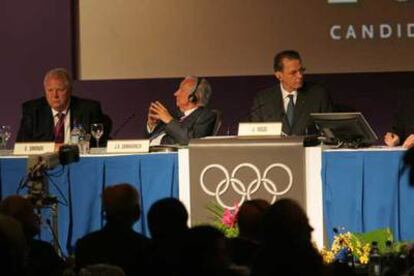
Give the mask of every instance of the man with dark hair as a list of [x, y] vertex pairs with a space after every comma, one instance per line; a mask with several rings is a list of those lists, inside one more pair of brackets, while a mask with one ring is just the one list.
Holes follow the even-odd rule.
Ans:
[[163, 104], [158, 101], [150, 103], [148, 115], [146, 136], [151, 139], [151, 145], [168, 144], [176, 144], [187, 145], [192, 138], [198, 138], [213, 135], [216, 118], [216, 114], [206, 107], [209, 102], [212, 92], [209, 82], [203, 78], [193, 77], [189, 76], [182, 81], [178, 89], [174, 94], [176, 98], [176, 104], [179, 110], [183, 115], [179, 118], [174, 118]]
[[[96, 101], [78, 98], [72, 95], [72, 80], [68, 71], [62, 68], [56, 68], [47, 72], [44, 78], [44, 86], [45, 96], [37, 99], [25, 102], [22, 107], [23, 113], [16, 141], [19, 142], [30, 142], [53, 141], [59, 144], [70, 142], [70, 133], [74, 124], [80, 124], [89, 133], [91, 123], [105, 123], [103, 117], [100, 104]], [[108, 125], [105, 125], [104, 135], [100, 140], [105, 144], [110, 130]]]
[[282, 130], [285, 135], [302, 135], [315, 134], [317, 131], [310, 117], [310, 113], [332, 112], [332, 103], [328, 92], [320, 86], [304, 82], [304, 73], [305, 69], [302, 65], [302, 60], [298, 52], [291, 50], [286, 50], [277, 54], [274, 59], [274, 75], [279, 80], [280, 84], [274, 87], [263, 90], [256, 95], [251, 111], [251, 121], [256, 122], [282, 122]]
[[102, 263], [114, 265], [121, 267], [127, 275], [145, 275], [144, 271], [146, 262], [144, 259], [145, 253], [150, 244], [147, 238], [133, 230], [133, 225], [140, 217], [139, 195], [136, 189], [129, 184], [120, 184], [106, 188], [105, 189], [102, 196], [103, 206], [107, 221], [106, 225], [100, 230], [89, 234], [78, 240], [76, 247], [76, 259], [77, 267], [80, 268], [90, 265]]

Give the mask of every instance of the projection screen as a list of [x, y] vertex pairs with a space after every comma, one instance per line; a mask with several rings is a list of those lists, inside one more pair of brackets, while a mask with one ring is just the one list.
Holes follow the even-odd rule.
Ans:
[[302, 54], [305, 67], [309, 73], [388, 72], [403, 71], [414, 71], [414, 0], [227, 0], [223, 1], [211, 0], [78, 0], [79, 10], [79, 21], [78, 70], [80, 79], [123, 79], [179, 77], [184, 75], [223, 76], [265, 75], [272, 74], [273, 55], [278, 51], [285, 49], [296, 49]]

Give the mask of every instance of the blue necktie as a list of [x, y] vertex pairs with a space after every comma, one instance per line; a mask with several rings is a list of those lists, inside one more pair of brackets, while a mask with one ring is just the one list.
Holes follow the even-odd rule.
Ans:
[[289, 124], [291, 126], [293, 125], [294, 109], [294, 98], [293, 100], [294, 95], [288, 95], [289, 101], [287, 107], [286, 113]]

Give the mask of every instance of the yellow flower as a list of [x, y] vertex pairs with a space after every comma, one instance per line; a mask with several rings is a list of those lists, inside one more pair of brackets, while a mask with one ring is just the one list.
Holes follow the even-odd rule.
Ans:
[[367, 264], [369, 260], [369, 257], [366, 255], [362, 255], [361, 257], [360, 255], [359, 262], [362, 264]]
[[324, 263], [328, 264], [333, 262], [335, 259], [335, 255], [337, 254], [335, 254], [331, 251], [325, 248], [324, 247], [321, 251], [321, 254], [323, 258]]

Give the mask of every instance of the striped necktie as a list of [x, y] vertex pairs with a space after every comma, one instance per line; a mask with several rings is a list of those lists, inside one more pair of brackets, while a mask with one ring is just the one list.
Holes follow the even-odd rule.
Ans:
[[63, 143], [64, 141], [64, 128], [65, 114], [63, 113], [59, 113], [55, 116], [57, 116], [58, 120], [54, 128], [54, 142], [57, 143]]

